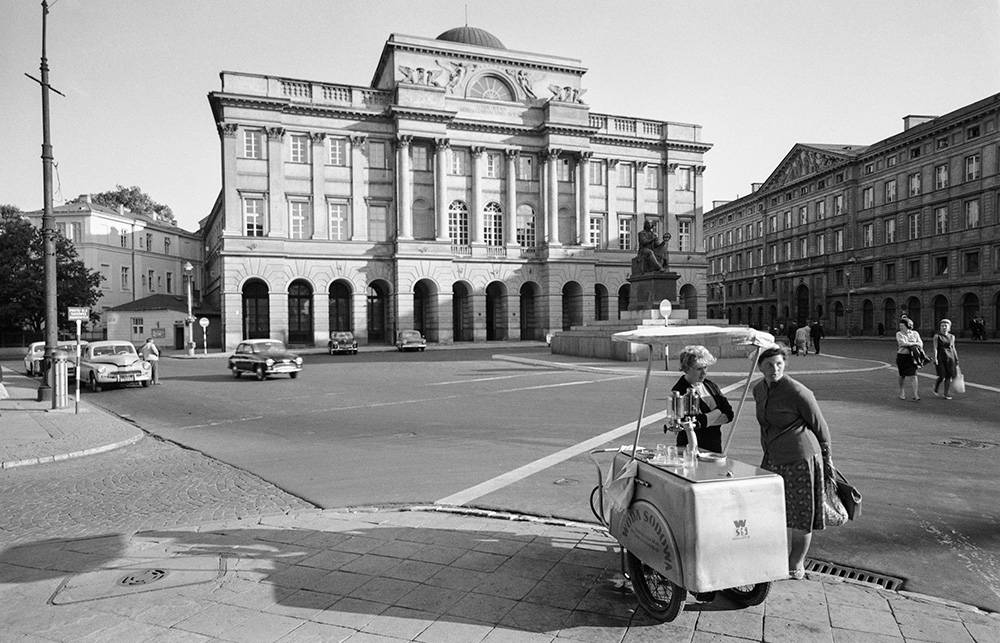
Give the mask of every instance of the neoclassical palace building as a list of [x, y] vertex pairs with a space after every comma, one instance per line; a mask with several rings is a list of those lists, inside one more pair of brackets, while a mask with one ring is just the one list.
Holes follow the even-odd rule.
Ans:
[[508, 50], [497, 37], [474, 27], [459, 27], [434, 38], [390, 35], [368, 87], [247, 73], [221, 72], [221, 90], [208, 94], [221, 139], [222, 191], [202, 227], [206, 248], [205, 302], [220, 308], [227, 349], [245, 337], [277, 337], [298, 345], [324, 344], [333, 330], [352, 330], [362, 343], [390, 343], [396, 330], [415, 328], [437, 343], [544, 338], [548, 332], [615, 316], [628, 305], [628, 276], [638, 231], [649, 220], [659, 233], [671, 232], [669, 268], [678, 274], [679, 303], [694, 317], [705, 317], [705, 258], [702, 234], [702, 158], [711, 145], [701, 141], [701, 126], [592, 112], [579, 59]]
[[824, 320], [828, 333], [855, 334], [894, 334], [900, 314], [907, 314], [924, 333], [932, 332], [943, 317], [953, 321], [953, 331], [968, 336], [973, 319], [982, 319], [993, 336], [1000, 321], [1000, 93], [939, 116], [905, 116], [903, 131], [869, 145], [796, 144], [763, 183], [753, 184], [751, 194], [731, 202], [718, 203], [705, 215], [710, 314], [727, 317], [733, 322], [770, 327], [790, 321]]

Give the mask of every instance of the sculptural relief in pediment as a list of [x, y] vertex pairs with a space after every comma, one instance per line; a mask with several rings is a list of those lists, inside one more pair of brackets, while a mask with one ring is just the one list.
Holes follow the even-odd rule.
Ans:
[[813, 149], [801, 149], [797, 154], [788, 159], [775, 176], [773, 186], [779, 187], [807, 176], [822, 172], [831, 166], [844, 160]]

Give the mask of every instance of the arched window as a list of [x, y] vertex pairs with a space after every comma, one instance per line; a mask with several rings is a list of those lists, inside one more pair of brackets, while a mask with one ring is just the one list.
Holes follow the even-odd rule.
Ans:
[[487, 203], [483, 210], [484, 241], [487, 246], [502, 246], [504, 242], [503, 235], [503, 210], [499, 203], [492, 201]]
[[517, 207], [516, 224], [517, 243], [522, 247], [533, 248], [536, 244], [536, 237], [535, 216], [534, 209], [529, 205], [523, 204]]
[[448, 214], [449, 212], [448, 227], [449, 237], [452, 243], [458, 245], [469, 245], [469, 225], [468, 208], [465, 203], [459, 200], [455, 200], [450, 203]]
[[511, 88], [502, 80], [495, 76], [485, 75], [474, 81], [469, 87], [467, 95], [470, 98], [476, 98], [490, 100], [511, 102], [515, 100]]

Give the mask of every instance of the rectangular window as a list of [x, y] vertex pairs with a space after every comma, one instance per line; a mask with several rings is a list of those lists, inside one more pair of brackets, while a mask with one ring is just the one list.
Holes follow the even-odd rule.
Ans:
[[132, 334], [138, 336], [144, 335], [144, 318], [140, 317], [131, 317], [130, 321], [132, 329]]
[[569, 158], [561, 158], [557, 160], [557, 180], [561, 182], [572, 182], [573, 179], [571, 163]]
[[839, 229], [834, 232], [834, 252], [844, 252], [844, 229]]
[[368, 234], [369, 240], [378, 242], [387, 241], [388, 228], [387, 223], [387, 218], [388, 208], [384, 205], [369, 205], [368, 212]]
[[886, 158], [886, 166], [888, 167], [892, 167], [896, 165], [898, 160], [898, 156], [897, 155], [893, 155]]
[[893, 217], [889, 219], [884, 220], [884, 243], [888, 244], [895, 243], [896, 221]]
[[784, 229], [790, 229], [792, 225], [792, 215], [791, 211], [786, 211], [784, 214]]
[[783, 258], [786, 262], [793, 259], [792, 252], [792, 243], [790, 240], [784, 242], [783, 247]]
[[763, 221], [759, 220], [756, 223], [756, 234], [757, 238], [759, 238], [763, 237]]
[[518, 166], [517, 179], [524, 181], [531, 181], [535, 180], [535, 158], [531, 155], [525, 155], [523, 154], [518, 156]]
[[347, 239], [348, 212], [348, 207], [346, 203], [338, 202], [328, 202], [328, 209], [329, 215], [328, 238], [331, 240], [339, 241]]
[[678, 220], [678, 251], [685, 252], [693, 250], [691, 233], [692, 229], [692, 222], [689, 220]]
[[495, 152], [487, 152], [485, 156], [486, 158], [486, 178], [500, 178], [502, 165], [500, 154]]
[[645, 181], [647, 189], [658, 189], [660, 186], [659, 176], [660, 177], [660, 166], [647, 166], [645, 170]]
[[949, 231], [949, 223], [948, 208], [945, 206], [934, 209], [935, 229], [935, 234], [947, 234]]
[[262, 132], [259, 130], [244, 130], [244, 157], [254, 159], [258, 159], [262, 158]]
[[243, 203], [244, 215], [244, 224], [245, 236], [264, 236], [264, 206], [265, 202], [263, 198], [258, 195], [253, 197], [244, 197]]
[[292, 239], [304, 239], [311, 238], [311, 207], [309, 201], [304, 199], [295, 199], [288, 202], [289, 216], [289, 237]]
[[908, 260], [908, 279], [919, 279], [921, 275], [921, 264], [919, 259]]
[[777, 231], [777, 215], [771, 215], [768, 220], [768, 232], [773, 233]]
[[308, 152], [309, 148], [309, 137], [304, 135], [292, 135], [289, 137], [290, 145], [290, 162], [295, 163], [309, 163], [309, 158]]
[[966, 140], [971, 140], [979, 137], [981, 132], [979, 125], [974, 125], [967, 128], [966, 133]]
[[935, 167], [935, 188], [940, 189], [947, 188], [949, 184], [949, 168], [947, 164], [943, 164]]
[[807, 206], [799, 206], [799, 225], [803, 225], [807, 224], [808, 220], [807, 210]]
[[912, 159], [918, 158], [921, 154], [921, 149], [919, 146], [909, 149], [909, 158]]
[[865, 187], [863, 190], [863, 208], [870, 208], [874, 206], [874, 192], [873, 187]]
[[940, 150], [948, 148], [949, 144], [949, 140], [947, 136], [937, 138], [936, 143], [936, 150]]
[[100, 264], [100, 268], [101, 282], [100, 288], [103, 290], [110, 290], [112, 287], [110, 264]]
[[806, 236], [799, 239], [799, 258], [808, 258], [808, 245]]
[[165, 237], [164, 240], [164, 254], [170, 255], [171, 246], [171, 242], [169, 238]]
[[967, 274], [978, 274], [980, 271], [980, 253], [976, 251], [964, 253], [964, 272]]
[[619, 249], [624, 250], [633, 250], [633, 217], [620, 217], [618, 221], [618, 239]]
[[908, 176], [908, 182], [909, 196], [915, 196], [921, 193], [921, 173], [913, 173]]
[[122, 248], [128, 248], [128, 236], [129, 236], [127, 231], [120, 232], [120, 244]]
[[348, 143], [346, 138], [338, 137], [331, 137], [329, 140], [329, 164], [335, 166], [348, 166]]
[[835, 286], [844, 286], [844, 269], [836, 269], [834, 275], [834, 282]]
[[909, 215], [908, 216], [908, 236], [911, 241], [921, 237], [921, 228], [920, 213], [914, 213]]
[[689, 167], [680, 167], [676, 169], [677, 183], [677, 190], [686, 191], [691, 191], [693, 188], [693, 168]]
[[841, 193], [841, 195], [834, 195], [834, 216], [836, 216], [844, 214], [844, 197]]
[[368, 167], [371, 169], [387, 169], [386, 144], [380, 141], [369, 141], [368, 146]]
[[872, 266], [864, 266], [862, 269], [862, 277], [863, 283], [872, 283], [874, 276], [874, 271]]
[[592, 185], [604, 185], [604, 162], [593, 160], [589, 162], [589, 183]]
[[980, 154], [975, 154], [965, 158], [965, 180], [968, 181], [976, 180], [980, 178], [981, 169]]
[[883, 277], [885, 281], [892, 282], [896, 280], [896, 263], [887, 263], [883, 265]]
[[599, 216], [591, 216], [588, 220], [588, 243], [598, 248], [603, 248], [605, 243], [605, 239], [604, 218]]
[[131, 288], [130, 282], [129, 267], [121, 267], [120, 274], [120, 289], [124, 291], [129, 291]]
[[777, 263], [777, 245], [770, 245], [770, 263], [774, 264]]
[[172, 295], [173, 291], [173, 285], [174, 281], [172, 272], [166, 272], [166, 292]]
[[149, 291], [154, 293], [154, 276], [155, 274], [153, 270], [147, 271], [148, 278], [147, 282]]
[[536, 244], [536, 236], [535, 217], [529, 206], [520, 206], [516, 218], [516, 232], [518, 245], [523, 248], [534, 248]]
[[825, 218], [826, 214], [825, 200], [823, 201], [817, 201], [815, 204], [816, 220], [822, 220]]
[[450, 157], [451, 163], [450, 174], [455, 175], [468, 175], [468, 153], [466, 150], [452, 149]]
[[935, 271], [935, 276], [946, 276], [948, 273], [948, 256], [941, 256], [939, 257], [935, 257], [934, 261]]
[[630, 163], [620, 163], [617, 168], [618, 182], [618, 187], [633, 187], [633, 165]]
[[873, 224], [869, 224], [862, 225], [862, 246], [866, 248], [874, 246], [874, 235]]
[[897, 187], [896, 180], [892, 179], [894, 180], [887, 181], [884, 186], [884, 203], [890, 203], [896, 201], [897, 191]]
[[864, 167], [864, 173], [867, 175], [872, 174], [874, 171], [874, 164], [872, 163], [867, 163]]
[[486, 245], [492, 247], [499, 247], [504, 244], [503, 229], [504, 220], [500, 206], [496, 202], [492, 202], [484, 208], [483, 215], [483, 240]]
[[146, 248], [149, 252], [153, 250], [153, 235], [150, 233], [146, 233], [145, 237], [146, 241]]
[[430, 151], [428, 147], [423, 145], [411, 145], [410, 149], [411, 167], [412, 171], [427, 172], [432, 170], [432, 163]]
[[980, 228], [980, 203], [978, 199], [976, 200], [972, 200], [964, 202], [965, 228], [968, 229]]
[[821, 256], [826, 254], [825, 243], [825, 235], [821, 233], [816, 236], [816, 242], [817, 254]]

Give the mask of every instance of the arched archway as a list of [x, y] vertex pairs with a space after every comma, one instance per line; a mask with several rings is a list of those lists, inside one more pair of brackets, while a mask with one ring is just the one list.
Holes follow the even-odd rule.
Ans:
[[696, 319], [698, 305], [697, 292], [695, 288], [692, 284], [686, 284], [680, 288], [678, 296], [678, 302], [679, 308], [688, 311], [689, 319]]
[[540, 289], [537, 283], [531, 282], [525, 282], [519, 290], [519, 306], [521, 339], [538, 341], [544, 339], [539, 317], [539, 309]]
[[933, 320], [933, 325], [935, 328], [940, 320], [949, 317], [949, 300], [943, 295], [937, 295], [932, 299]]
[[837, 300], [834, 305], [834, 326], [833, 333], [837, 335], [841, 335], [845, 333], [846, 328], [845, 321], [845, 309], [843, 303]]
[[594, 319], [599, 321], [608, 319], [608, 290], [603, 284], [597, 283], [594, 288]]
[[[980, 301], [977, 295], [973, 293], [966, 293], [962, 298], [961, 304], [962, 308], [962, 314], [961, 325], [958, 330], [964, 331], [972, 327], [972, 321], [980, 312]], [[956, 322], [959, 320], [953, 320]]]
[[[916, 297], [910, 297], [906, 303], [906, 309], [903, 311], [909, 319], [913, 321], [914, 329], [919, 329], [921, 326], [921, 322], [922, 308], [920, 300]], [[898, 325], [898, 319], [893, 321], [891, 328], [896, 329]]]
[[244, 339], [270, 338], [269, 309], [269, 290], [267, 284], [262, 280], [254, 278], [244, 283], [242, 290], [242, 320], [243, 324], [242, 335]]
[[331, 331], [354, 331], [353, 323], [352, 288], [349, 282], [345, 280], [336, 280], [329, 286], [329, 327]]
[[870, 334], [874, 327], [874, 305], [871, 299], [865, 299], [862, 303], [862, 311], [861, 330], [862, 334]]
[[472, 290], [470, 285], [464, 281], [454, 282], [452, 289], [452, 311], [453, 339], [457, 342], [469, 342], [474, 341], [474, 321], [472, 295]]
[[795, 316], [797, 325], [801, 326], [807, 323], [809, 316], [809, 288], [804, 284], [800, 284], [796, 289], [796, 311]]
[[488, 284], [486, 291], [486, 341], [503, 340], [508, 338], [507, 287], [501, 282], [495, 281]]
[[288, 292], [288, 344], [298, 344], [313, 345], [315, 341], [313, 334], [313, 290], [311, 285], [303, 279], [296, 279], [289, 285]]
[[583, 293], [582, 288], [578, 282], [573, 281], [569, 281], [562, 287], [562, 330], [569, 330], [573, 326], [583, 325]]
[[893, 298], [886, 298], [883, 303], [883, 328], [892, 330], [896, 329], [898, 320], [898, 313], [896, 303]]
[[414, 329], [420, 331], [428, 341], [439, 342], [438, 303], [438, 287], [433, 281], [426, 279], [421, 279], [414, 284], [413, 299], [413, 319]]
[[618, 314], [617, 317], [620, 321], [621, 317], [621, 313], [628, 310], [630, 298], [630, 284], [623, 284], [619, 289], [617, 298], [618, 302], [617, 309]]
[[388, 283], [383, 280], [377, 280], [370, 283], [366, 290], [367, 312], [367, 333], [369, 341], [381, 341], [386, 342], [391, 341], [389, 319], [390, 309], [389, 302], [390, 288]]

